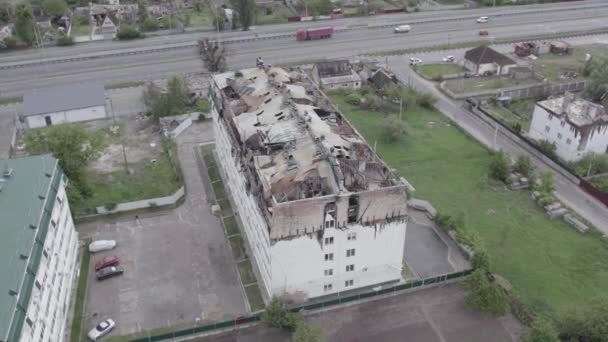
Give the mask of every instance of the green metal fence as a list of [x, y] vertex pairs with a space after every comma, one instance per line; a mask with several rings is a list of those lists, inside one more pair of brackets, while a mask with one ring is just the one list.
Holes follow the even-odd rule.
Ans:
[[[341, 297], [333, 298], [325, 301], [293, 307], [290, 311], [295, 312], [304, 310], [309, 311], [317, 310], [346, 303], [393, 293], [396, 293], [415, 288], [444, 282], [464, 277], [470, 274], [474, 270], [467, 270], [438, 276], [437, 276], [396, 285], [376, 291], [367, 292]], [[132, 339], [128, 342], [149, 342], [169, 340], [175, 338], [204, 333], [216, 330], [229, 328], [238, 326], [243, 324], [255, 322], [260, 320], [260, 313], [245, 317], [240, 317], [236, 319], [183, 329], [172, 332]]]

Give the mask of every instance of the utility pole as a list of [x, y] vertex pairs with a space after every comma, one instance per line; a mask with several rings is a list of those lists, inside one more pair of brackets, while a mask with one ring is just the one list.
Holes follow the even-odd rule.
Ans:
[[400, 106], [399, 119], [401, 122], [402, 118], [403, 104], [403, 99], [404, 98], [400, 97]]
[[[124, 142], [121, 138], [121, 144], [123, 155], [124, 162], [125, 168], [126, 173], [129, 174], [128, 164], [125, 147], [124, 144]], [[113, 107], [113, 103], [112, 99], [108, 96], [107, 98], [110, 104], [110, 108], [114, 125], [116, 125], [116, 120], [115, 113]]]

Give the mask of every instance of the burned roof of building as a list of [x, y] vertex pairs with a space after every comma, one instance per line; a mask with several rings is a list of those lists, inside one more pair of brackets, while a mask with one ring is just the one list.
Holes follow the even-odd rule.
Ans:
[[554, 115], [565, 118], [570, 123], [575, 126], [580, 127], [588, 126], [597, 124], [602, 125], [608, 124], [608, 114], [604, 106], [586, 100], [581, 98], [576, 98], [575, 94], [567, 92], [564, 96], [553, 98], [538, 102], [537, 104]]
[[267, 67], [262, 69], [254, 68], [214, 75], [214, 83], [221, 92], [226, 106], [231, 107], [223, 112], [226, 122], [232, 125], [233, 130], [237, 134], [241, 149], [251, 155], [251, 163], [261, 184], [265, 201], [279, 203], [334, 194], [371, 190], [401, 184], [360, 135], [303, 72], [297, 69], [288, 70], [277, 67]]

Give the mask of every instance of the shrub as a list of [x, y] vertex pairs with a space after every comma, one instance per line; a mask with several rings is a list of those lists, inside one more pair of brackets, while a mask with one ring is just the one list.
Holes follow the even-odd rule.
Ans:
[[117, 207], [117, 203], [114, 201], [110, 201], [104, 204], [105, 209], [107, 209], [109, 211], [113, 210]]
[[147, 32], [154, 31], [158, 30], [159, 26], [158, 20], [154, 19], [156, 18], [148, 17], [141, 23], [141, 28], [142, 30]]
[[90, 25], [90, 16], [86, 15], [75, 15], [77, 16], [73, 16], [73, 22], [79, 25], [84, 25], [82, 26], [89, 25]]
[[205, 98], [200, 98], [197, 100], [196, 107], [197, 111], [201, 112], [206, 113], [210, 112], [211, 109], [211, 105], [209, 101]]
[[300, 321], [292, 335], [291, 340], [293, 342], [317, 342], [321, 340], [321, 330], [317, 327], [313, 325], [307, 323], [303, 321]]
[[503, 152], [504, 151], [499, 151], [493, 155], [492, 160], [490, 164], [490, 176], [494, 179], [501, 181], [506, 182], [508, 177], [510, 165], [510, 158], [507, 153]]
[[346, 102], [351, 105], [359, 105], [361, 100], [360, 96], [355, 92], [351, 92], [353, 93], [348, 94], [345, 99]]
[[603, 342], [607, 340], [608, 332], [608, 297], [600, 297], [586, 305], [580, 305], [568, 312], [561, 318], [559, 326], [559, 339], [566, 341], [594, 341]]
[[15, 48], [17, 44], [17, 40], [15, 38], [11, 37], [6, 37], [5, 39], [4, 37], [3, 43], [0, 43], [0, 48], [4, 48], [9, 49]]
[[516, 122], [517, 123], [513, 123], [512, 126], [513, 130], [518, 133], [521, 133], [522, 129], [522, 125], [520, 123]]
[[554, 190], [554, 175], [552, 172], [548, 171], [541, 174], [541, 182], [539, 186], [537, 188], [538, 191], [544, 194], [550, 195]]
[[546, 140], [541, 140], [537, 142], [538, 149], [546, 155], [553, 159], [557, 158], [556, 151], [557, 148], [555, 143], [552, 143]]
[[517, 159], [514, 169], [518, 172], [527, 177], [530, 177], [532, 173], [533, 168], [531, 160], [527, 155], [519, 155]]
[[273, 327], [282, 328], [287, 330], [291, 332], [295, 331], [301, 319], [299, 315], [291, 312], [284, 301], [278, 297], [274, 297], [270, 303], [265, 309], [260, 318], [262, 322], [269, 326]]
[[480, 310], [481, 312], [492, 315], [501, 315], [507, 312], [509, 306], [508, 299], [504, 290], [494, 282], [491, 283], [485, 270], [479, 269], [473, 272], [463, 283], [463, 287], [467, 290], [467, 294], [465, 300], [467, 304]]
[[422, 94], [418, 94], [417, 102], [421, 107], [429, 109], [433, 109], [436, 102], [437, 102], [437, 97], [436, 99], [433, 95], [426, 93]]
[[583, 177], [590, 176], [602, 173], [608, 172], [608, 154], [589, 154], [576, 162], [571, 164], [576, 174]]
[[74, 45], [74, 41], [72, 37], [64, 34], [65, 35], [63, 35], [57, 39], [57, 45], [60, 46], [69, 46]]
[[524, 335], [523, 342], [555, 342], [558, 340], [558, 336], [556, 328], [550, 322], [543, 319], [536, 319], [528, 332]]
[[120, 28], [117, 33], [117, 38], [120, 40], [130, 40], [134, 39], [143, 38], [144, 34], [139, 31], [136, 27], [129, 25], [122, 24]]
[[490, 261], [489, 256], [485, 250], [485, 249], [481, 247], [477, 244], [474, 249], [474, 254], [472, 260], [472, 264], [475, 269], [480, 269], [485, 270], [490, 273]]
[[400, 140], [404, 136], [408, 134], [407, 125], [396, 116], [390, 115], [384, 119], [381, 125], [382, 129], [385, 134], [384, 135], [385, 139], [389, 142], [396, 142]]

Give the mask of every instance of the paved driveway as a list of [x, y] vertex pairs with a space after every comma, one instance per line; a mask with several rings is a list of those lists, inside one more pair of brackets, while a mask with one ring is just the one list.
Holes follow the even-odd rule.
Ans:
[[86, 307], [87, 329], [101, 317], [112, 317], [117, 323], [116, 336], [149, 329], [193, 322], [198, 319], [205, 321], [215, 321], [233, 318], [246, 313], [245, 303], [232, 256], [219, 221], [210, 211], [199, 170], [194, 157], [193, 149], [197, 143], [214, 137], [209, 123], [195, 126], [179, 137], [179, 155], [187, 189], [186, 202], [176, 209], [160, 213], [83, 225], [78, 227], [83, 237], [90, 236], [96, 239], [116, 239], [119, 245], [115, 250], [93, 257], [91, 263], [105, 255], [118, 255], [125, 269], [124, 275], [100, 282], [96, 281], [91, 272]]
[[[468, 309], [464, 302], [464, 292], [456, 283], [444, 286], [418, 291], [318, 313], [308, 316], [309, 321], [322, 328], [324, 341], [339, 342], [366, 342], [370, 341], [397, 342], [409, 341], [416, 342], [514, 342], [520, 340], [524, 329], [511, 314], [499, 318], [487, 317], [474, 310]], [[196, 342], [243, 342], [248, 341], [285, 342], [289, 339], [259, 324], [254, 328], [233, 332], [220, 336], [195, 339]]]

